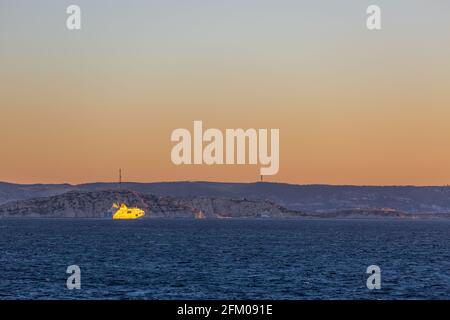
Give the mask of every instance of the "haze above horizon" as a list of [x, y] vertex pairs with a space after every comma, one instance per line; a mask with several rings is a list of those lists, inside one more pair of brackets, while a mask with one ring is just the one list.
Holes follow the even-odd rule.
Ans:
[[125, 168], [124, 179], [137, 182], [191, 180], [246, 182], [259, 181], [259, 167], [252, 165], [203, 165], [175, 166], [170, 159], [171, 148], [170, 133], [177, 128], [191, 128], [193, 120], [202, 120], [205, 127], [223, 130], [227, 128], [278, 128], [280, 132], [280, 169], [276, 176], [265, 177], [265, 181], [297, 184], [442, 186], [450, 183], [450, 43], [447, 38], [450, 27], [450, 1], [376, 1], [382, 10], [383, 29], [372, 33], [366, 29], [366, 9], [373, 1], [302, 1], [280, 0], [178, 1], [110, 0], [107, 5], [99, 1], [77, 0], [82, 12], [82, 30], [69, 32], [65, 27], [67, 1], [50, 1], [1, 0], [0, 5], [0, 142], [3, 151], [0, 160], [0, 179], [20, 183], [80, 183], [88, 181], [116, 181], [117, 168]]

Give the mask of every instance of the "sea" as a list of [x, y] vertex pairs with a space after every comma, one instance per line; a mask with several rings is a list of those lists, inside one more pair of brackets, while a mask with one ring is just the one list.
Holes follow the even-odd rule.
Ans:
[[[0, 299], [248, 299], [310, 300], [315, 299], [450, 299], [450, 220], [289, 220], [255, 219], [192, 220], [184, 219], [149, 219], [126, 221], [103, 219], [0, 219]], [[367, 268], [374, 265], [379, 267], [379, 289], [369, 289]], [[79, 289], [69, 289], [66, 282], [72, 274], [67, 272], [68, 266], [79, 266]]]

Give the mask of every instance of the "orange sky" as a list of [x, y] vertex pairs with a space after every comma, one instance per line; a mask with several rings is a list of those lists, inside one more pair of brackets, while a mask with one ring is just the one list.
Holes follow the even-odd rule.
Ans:
[[440, 185], [450, 183], [450, 44], [447, 39], [450, 28], [450, 8], [446, 2], [424, 8], [420, 2], [410, 1], [407, 9], [399, 3], [382, 5], [385, 21], [382, 31], [370, 32], [365, 28], [365, 4], [360, 2], [340, 6], [326, 2], [330, 10], [321, 10], [326, 1], [317, 1], [317, 5], [288, 1], [264, 1], [258, 11], [253, 10], [252, 3], [234, 1], [218, 4], [199, 1], [189, 10], [177, 3], [134, 1], [132, 7], [122, 8], [121, 2], [113, 1], [106, 9], [85, 1], [80, 2], [84, 20], [82, 31], [72, 32], [64, 29], [65, 7], [55, 1], [43, 1], [41, 6], [20, 1], [2, 1], [0, 29], [0, 139], [2, 150], [0, 161], [0, 181], [27, 183], [112, 181], [117, 179], [117, 170], [121, 166], [126, 181], [170, 181], [177, 180], [254, 181], [259, 178], [259, 166], [174, 166], [170, 159], [172, 130], [183, 127], [192, 130], [193, 120], [202, 120], [205, 128], [280, 128], [280, 169], [278, 174], [264, 180], [278, 182], [377, 185]]

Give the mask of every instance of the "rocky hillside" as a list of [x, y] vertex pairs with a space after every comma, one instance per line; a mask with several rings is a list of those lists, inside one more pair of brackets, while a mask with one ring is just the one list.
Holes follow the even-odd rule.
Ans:
[[99, 191], [71, 191], [58, 195], [22, 200], [11, 201], [0, 206], [0, 217], [34, 217], [57, 218], [108, 218], [112, 215], [111, 206], [113, 202], [123, 202], [130, 206], [136, 206], [146, 210], [146, 218], [291, 218], [379, 218], [413, 219], [418, 218], [450, 218], [450, 214], [444, 213], [413, 214], [386, 208], [362, 208], [339, 210], [324, 212], [306, 212], [287, 209], [268, 200], [251, 200], [243, 198], [202, 197], [192, 196], [181, 197], [161, 196], [150, 194], [144, 194], [128, 190], [103, 190]]
[[[322, 185], [298, 185], [274, 183], [226, 183], [204, 182], [187, 182], [141, 183], [126, 182], [122, 184], [123, 188], [143, 194], [151, 194], [178, 198], [193, 197], [239, 199], [243, 197], [254, 200], [267, 199], [284, 207], [293, 210], [321, 213], [358, 208], [391, 208], [398, 211], [416, 214], [450, 212], [450, 186], [444, 186], [344, 186]], [[99, 191], [117, 189], [117, 183], [95, 183], [75, 185], [63, 184], [52, 184], [24, 185], [4, 183], [0, 183], [0, 205], [12, 201], [59, 195], [71, 191]]]
[[288, 210], [269, 201], [207, 197], [183, 197], [177, 198], [166, 196], [158, 196], [150, 194], [142, 194], [127, 190], [104, 190], [102, 191], [71, 191], [58, 195], [9, 202], [0, 206], [0, 217], [65, 217], [88, 218], [101, 218], [107, 216], [113, 202], [123, 202], [130, 206], [137, 206], [145, 210], [147, 218], [157, 217], [180, 218], [193, 218], [197, 217], [214, 218], [249, 217], [283, 217], [302, 216], [300, 212]]

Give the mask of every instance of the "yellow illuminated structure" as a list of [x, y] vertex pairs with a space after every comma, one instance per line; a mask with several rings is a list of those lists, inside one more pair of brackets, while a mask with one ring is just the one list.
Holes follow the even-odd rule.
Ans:
[[139, 208], [134, 207], [132, 208], [128, 208], [123, 202], [119, 207], [119, 204], [115, 203], [114, 203], [112, 207], [118, 209], [113, 215], [113, 219], [137, 219], [142, 217], [145, 216], [145, 211]]

